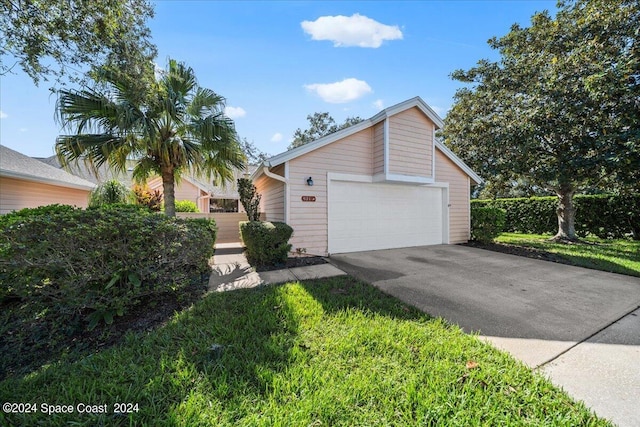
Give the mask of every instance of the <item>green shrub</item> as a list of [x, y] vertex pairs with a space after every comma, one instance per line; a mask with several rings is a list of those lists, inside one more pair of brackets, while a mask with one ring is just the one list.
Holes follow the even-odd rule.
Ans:
[[288, 254], [292, 247], [288, 242], [294, 230], [287, 224], [280, 222], [245, 221], [240, 223], [240, 234], [246, 248], [246, 254], [248, 262], [253, 266], [275, 265], [286, 261]]
[[475, 207], [471, 209], [471, 234], [472, 240], [480, 241], [485, 243], [490, 242], [502, 232], [505, 224], [505, 219], [506, 215], [503, 209], [492, 207]]
[[196, 203], [190, 200], [177, 200], [179, 201], [175, 201], [175, 211], [178, 212], [199, 212], [198, 208], [196, 204]]
[[238, 193], [241, 203], [247, 214], [249, 221], [260, 221], [260, 213], [259, 211], [261, 196], [257, 191], [251, 180], [246, 178], [241, 178], [237, 180]]
[[132, 192], [122, 183], [114, 179], [112, 179], [101, 184], [93, 190], [91, 192], [89, 198], [89, 207], [98, 207], [110, 204], [124, 204], [132, 200]]
[[61, 214], [73, 212], [81, 209], [70, 205], [53, 204], [32, 208], [27, 208], [5, 214], [0, 216], [0, 230], [9, 225], [17, 221], [23, 220], [30, 217], [37, 216], [47, 216], [57, 214]]
[[195, 218], [187, 220], [192, 224], [196, 224], [201, 227], [203, 231], [208, 232], [211, 237], [214, 243], [215, 243], [217, 237], [217, 233], [218, 229], [215, 220], [212, 218]]
[[[576, 233], [580, 236], [591, 234], [603, 238], [623, 238], [631, 236], [635, 239], [640, 239], [640, 194], [631, 194], [627, 195], [576, 195], [573, 200], [576, 211], [575, 225]], [[472, 209], [483, 206], [500, 208], [506, 211], [506, 221], [504, 231], [535, 234], [556, 233], [558, 225], [556, 212], [558, 201], [556, 196], [544, 197], [520, 198], [486, 200], [471, 200]]]
[[115, 315], [122, 315], [131, 307], [144, 300], [183, 288], [209, 272], [208, 262], [213, 253], [216, 226], [206, 221], [169, 218], [135, 206], [113, 206], [86, 210], [50, 207], [18, 212], [0, 230], [0, 298], [21, 299], [33, 318], [44, 315], [56, 323], [94, 327], [101, 321], [110, 323]]

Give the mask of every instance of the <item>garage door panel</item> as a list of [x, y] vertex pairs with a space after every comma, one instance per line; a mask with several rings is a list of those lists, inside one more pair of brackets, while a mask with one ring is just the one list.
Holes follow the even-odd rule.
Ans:
[[329, 252], [334, 253], [381, 249], [410, 246], [416, 246], [442, 243], [442, 188], [353, 182], [331, 181], [329, 193]]

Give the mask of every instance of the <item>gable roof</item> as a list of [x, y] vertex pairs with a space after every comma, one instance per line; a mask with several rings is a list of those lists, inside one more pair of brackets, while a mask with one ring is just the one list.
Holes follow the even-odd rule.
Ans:
[[63, 168], [56, 155], [45, 158], [34, 158], [37, 160], [63, 171], [68, 172], [87, 181], [91, 182], [97, 185], [110, 180], [116, 180], [128, 186], [132, 180], [132, 174], [128, 167], [125, 172], [115, 172], [106, 163], [97, 168], [97, 176], [87, 165], [82, 162], [77, 163], [73, 162], [68, 165], [67, 168]]
[[[98, 176], [96, 176], [90, 168], [82, 162], [68, 164], [68, 171], [74, 175], [98, 185], [106, 181], [114, 179], [122, 183], [127, 186], [131, 186], [134, 181], [132, 175], [133, 161], [129, 164], [125, 172], [114, 171], [106, 164], [101, 165], [98, 169]], [[214, 198], [231, 199], [238, 199], [237, 187], [236, 180], [244, 175], [244, 170], [235, 169], [234, 172], [234, 178], [233, 182], [217, 186], [210, 180], [208, 180], [204, 177], [198, 177], [192, 173], [184, 174], [182, 179], [192, 184], [201, 190], [212, 195]], [[39, 161], [52, 166], [60, 170], [64, 170], [55, 155], [47, 158], [35, 158]], [[249, 165], [248, 168], [250, 173], [254, 171], [257, 166]]]
[[[443, 121], [432, 108], [418, 96], [389, 107], [381, 111], [372, 117], [349, 127], [338, 131], [301, 146], [274, 156], [264, 161], [252, 174], [252, 179], [256, 178], [263, 172], [263, 166], [270, 167], [274, 167], [310, 152], [349, 136], [368, 128], [388, 118], [401, 112], [415, 107], [424, 113], [435, 125], [436, 130], [441, 129], [444, 125]], [[483, 183], [482, 179], [458, 157], [439, 140], [435, 139], [436, 147], [457, 165], [477, 183]]]
[[[238, 169], [234, 169], [234, 179], [230, 182], [220, 185], [216, 185], [210, 180], [207, 181], [205, 177], [198, 177], [193, 174], [181, 178], [186, 180], [202, 190], [210, 194], [213, 198], [222, 199], [239, 199], [239, 196], [237, 186], [237, 179], [242, 178], [245, 174], [245, 170]], [[248, 165], [247, 167], [249, 175], [256, 171], [257, 166], [253, 165]]]
[[50, 165], [25, 155], [0, 144], [0, 176], [13, 178], [72, 188], [87, 190], [92, 190], [96, 185], [86, 180]]

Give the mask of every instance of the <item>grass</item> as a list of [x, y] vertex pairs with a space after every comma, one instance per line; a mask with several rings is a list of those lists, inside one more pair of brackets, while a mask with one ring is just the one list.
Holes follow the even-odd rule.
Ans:
[[[35, 425], [238, 426], [427, 426], [510, 425], [599, 426], [610, 425], [514, 359], [439, 319], [433, 319], [366, 284], [347, 277], [336, 278], [210, 294], [189, 309], [176, 314], [165, 326], [150, 332], [127, 335], [121, 344], [73, 362], [53, 363], [25, 376], [0, 381], [0, 402], [73, 405], [74, 414], [0, 414], [0, 425]], [[107, 414], [78, 414], [76, 404], [107, 405]], [[113, 414], [113, 404], [124, 402], [137, 404], [137, 412], [121, 415]]]
[[533, 248], [554, 254], [571, 264], [583, 267], [640, 277], [640, 241], [633, 241], [621, 239], [610, 240], [588, 237], [582, 240], [586, 243], [570, 244], [559, 243], [549, 240], [551, 236], [531, 234], [503, 233], [495, 239], [496, 243]]

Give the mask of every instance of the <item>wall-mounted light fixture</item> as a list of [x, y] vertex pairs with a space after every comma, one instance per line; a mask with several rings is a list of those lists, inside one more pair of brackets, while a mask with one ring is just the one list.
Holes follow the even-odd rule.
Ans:
[[306, 181], [308, 186], [313, 186], [314, 184], [312, 177], [309, 177]]

